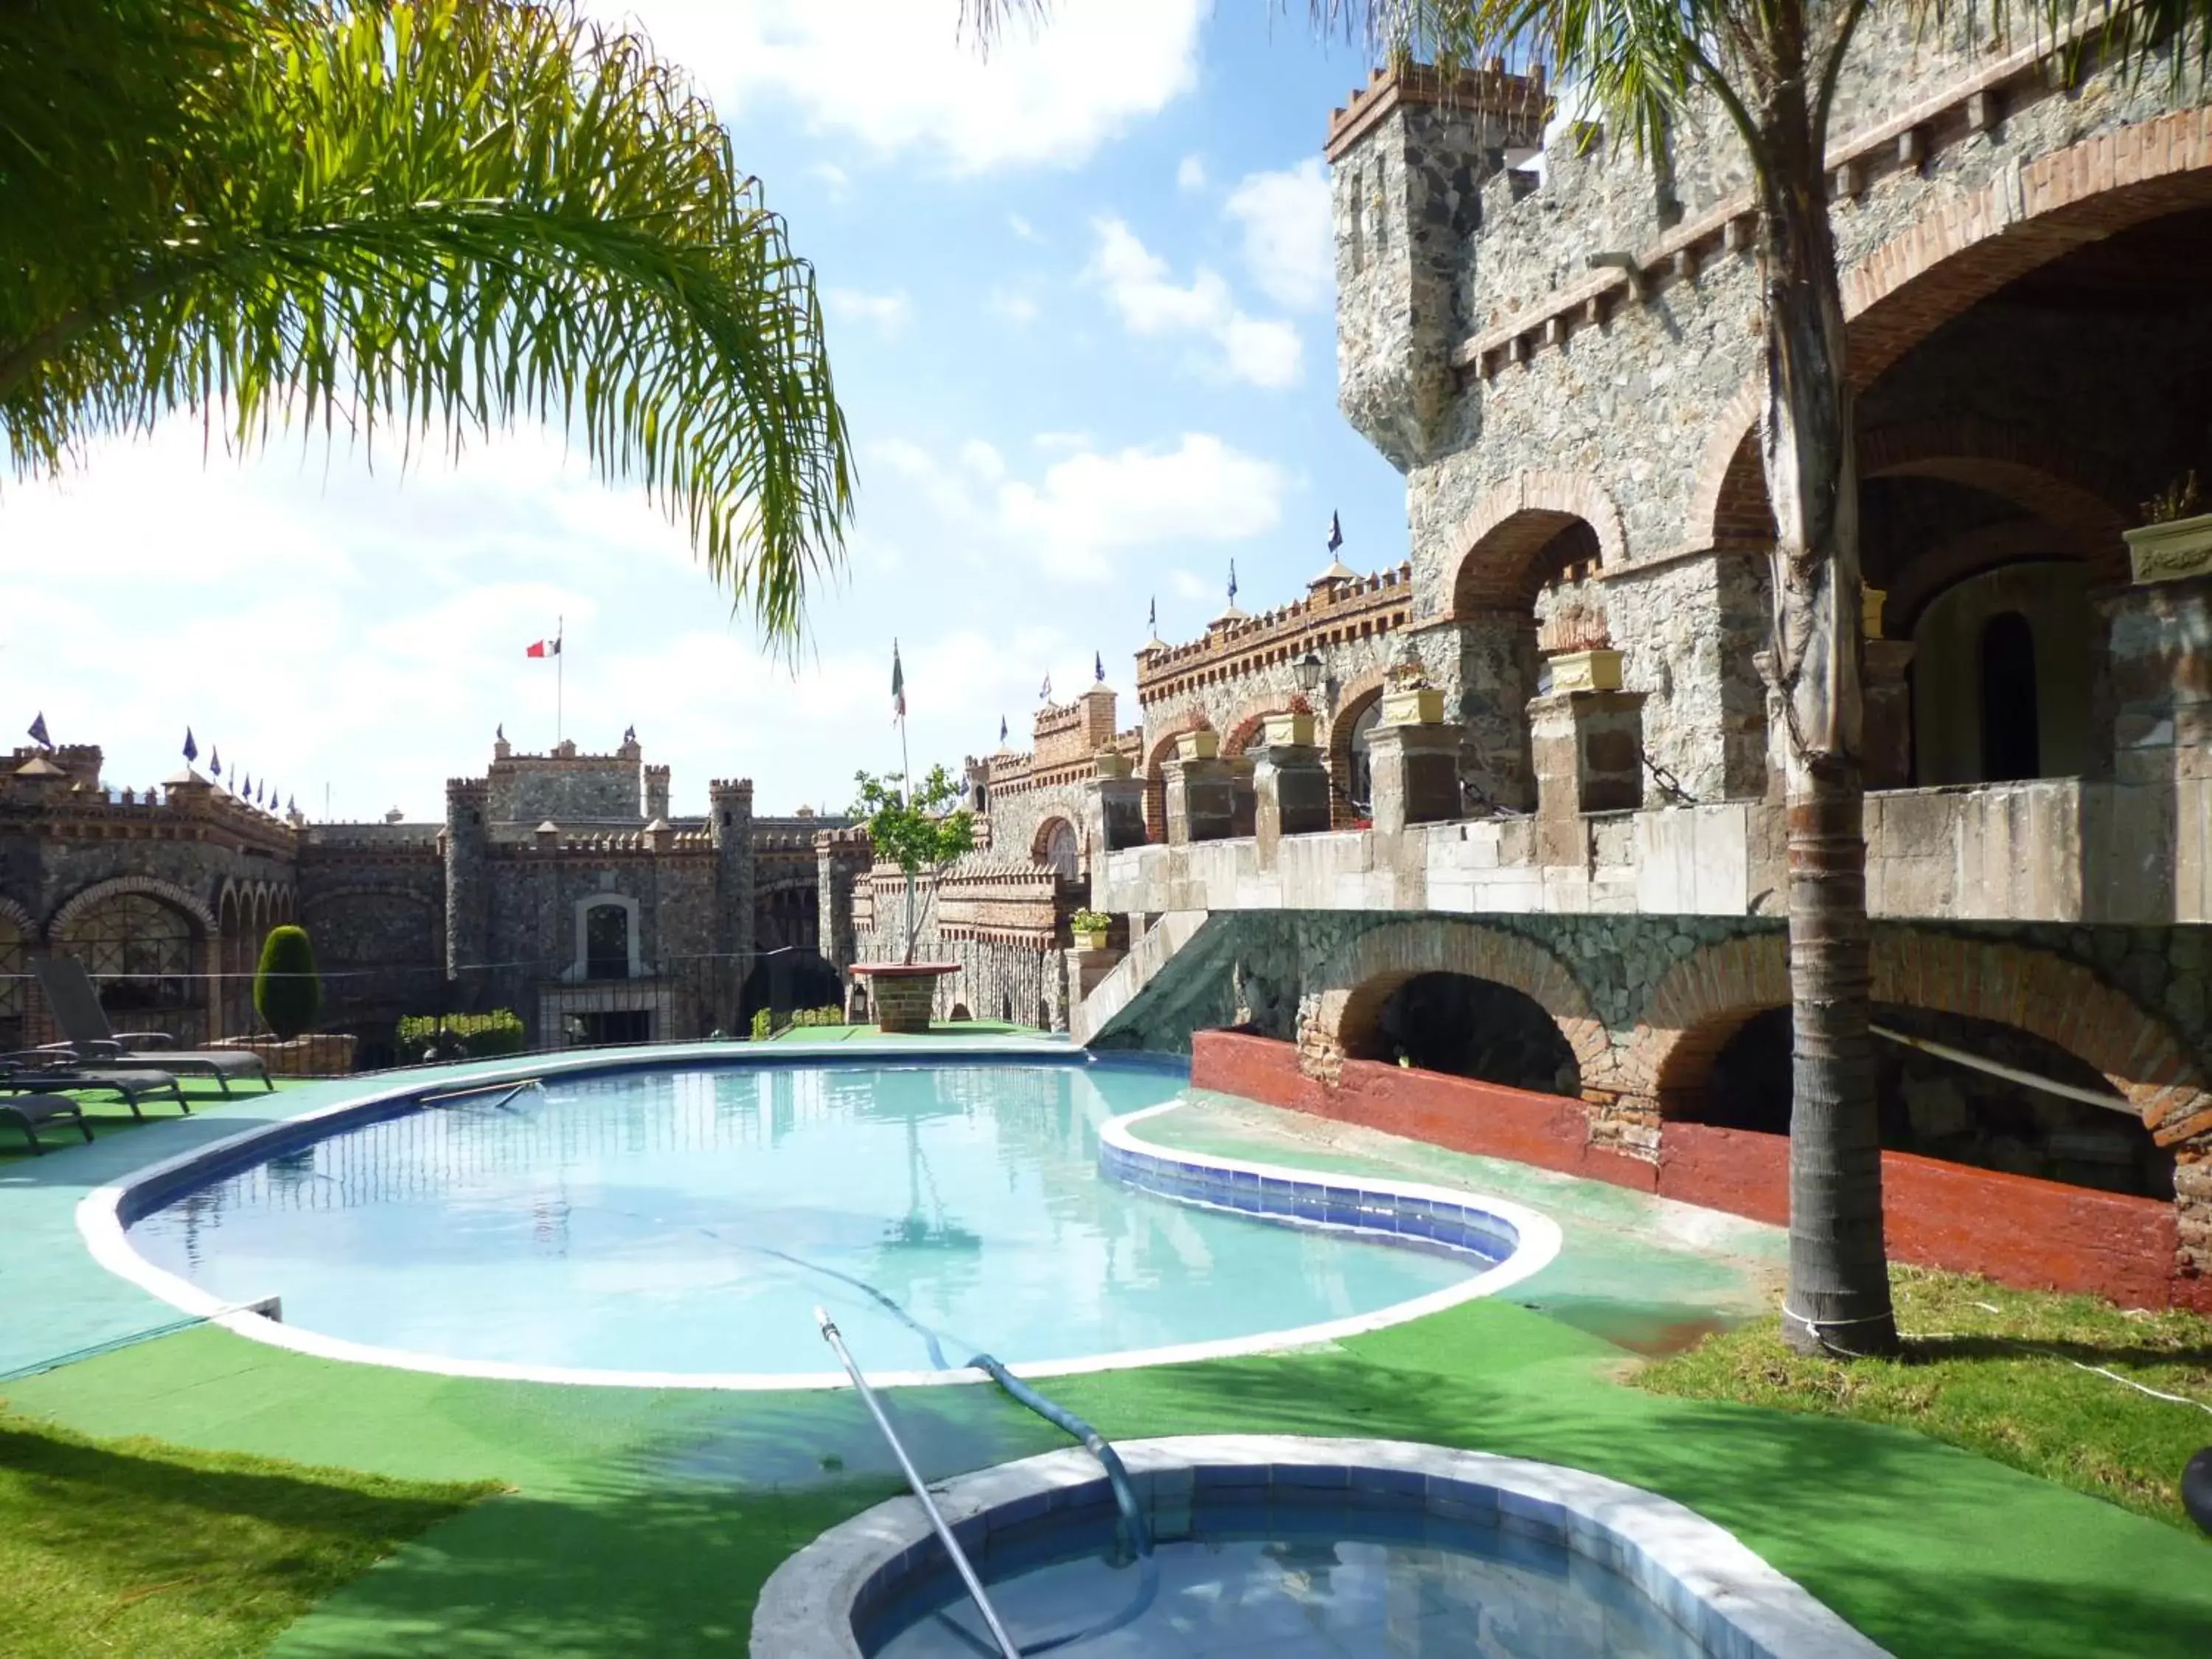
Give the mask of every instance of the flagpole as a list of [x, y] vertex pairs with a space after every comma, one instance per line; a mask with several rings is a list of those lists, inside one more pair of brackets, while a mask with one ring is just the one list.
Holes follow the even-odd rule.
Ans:
[[564, 734], [564, 681], [565, 664], [564, 644], [564, 617], [556, 616], [556, 635], [555, 647], [556, 667], [556, 746], [562, 740]]

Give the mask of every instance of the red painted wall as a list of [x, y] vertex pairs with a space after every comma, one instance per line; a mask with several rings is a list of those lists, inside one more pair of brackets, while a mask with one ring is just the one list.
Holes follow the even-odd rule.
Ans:
[[[1369, 1061], [1348, 1060], [1334, 1090], [1299, 1072], [1296, 1046], [1238, 1032], [1204, 1031], [1194, 1037], [1193, 1085], [1479, 1154], [1613, 1182], [1780, 1225], [1788, 1223], [1788, 1138], [1686, 1123], [1666, 1124], [1657, 1166], [1588, 1145], [1586, 1110], [1577, 1100]], [[1980, 1274], [2005, 1284], [2098, 1293], [2129, 1306], [2188, 1305], [2212, 1312], [2212, 1281], [2175, 1276], [2176, 1221], [2172, 1204], [1976, 1169], [1906, 1153], [1883, 1153], [1886, 1238], [1892, 1255], [1904, 1261]]]

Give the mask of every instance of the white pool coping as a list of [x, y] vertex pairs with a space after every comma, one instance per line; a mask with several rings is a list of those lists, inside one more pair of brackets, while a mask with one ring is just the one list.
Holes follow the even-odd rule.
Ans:
[[[96, 1188], [78, 1203], [75, 1220], [88, 1252], [103, 1267], [179, 1310], [243, 1337], [315, 1358], [476, 1379], [601, 1387], [753, 1392], [830, 1390], [852, 1386], [842, 1369], [802, 1373], [697, 1372], [538, 1365], [460, 1358], [348, 1340], [289, 1324], [244, 1309], [149, 1262], [131, 1246], [122, 1217], [135, 1191], [204, 1164], [228, 1161], [261, 1140], [295, 1141], [302, 1126], [324, 1125], [326, 1132], [440, 1086], [435, 1079], [417, 1073], [402, 1085], [310, 1110], [277, 1123], [261, 1125], [135, 1170], [127, 1179]], [[1503, 1290], [1549, 1265], [1562, 1247], [1560, 1230], [1548, 1217], [1519, 1204], [1461, 1189], [1224, 1158], [1158, 1146], [1134, 1136], [1129, 1127], [1181, 1107], [1181, 1098], [1111, 1119], [1100, 1125], [1101, 1140], [1190, 1167], [1343, 1187], [1377, 1198], [1401, 1198], [1478, 1207], [1513, 1229], [1519, 1243], [1510, 1257], [1454, 1286], [1367, 1313], [1246, 1336], [1008, 1365], [1016, 1376], [1037, 1379], [1266, 1353], [1324, 1344], [1417, 1319]], [[944, 1370], [865, 1370], [871, 1386], [883, 1388], [972, 1385], [989, 1380], [971, 1367]], [[459, 1082], [471, 1089], [592, 1068], [542, 1062], [492, 1074], [473, 1072]], [[931, 1057], [1021, 1066], [1029, 1057], [1004, 1050], [932, 1050]], [[756, 1060], [716, 1054], [715, 1064], [793, 1066], [785, 1055]], [[895, 1055], [879, 1050], [846, 1063], [893, 1060]], [[1284, 1224], [1344, 1231], [1298, 1218], [1284, 1217]], [[284, 1286], [276, 1283], [258, 1294], [282, 1297]]]
[[[1401, 1441], [1269, 1436], [1194, 1436], [1116, 1442], [1140, 1495], [1172, 1481], [1171, 1501], [1182, 1501], [1199, 1468], [1297, 1468], [1410, 1475], [1494, 1492], [1499, 1524], [1556, 1540], [1623, 1576], [1720, 1659], [1888, 1659], [1886, 1651], [1723, 1528], [1670, 1498], [1585, 1471], [1517, 1458]], [[909, 1494], [885, 1502], [830, 1529], [784, 1561], [766, 1582], [756, 1607], [748, 1649], [753, 1659], [865, 1659], [852, 1627], [854, 1606], [880, 1573], [907, 1551], [931, 1545], [932, 1531], [919, 1502]], [[931, 1487], [948, 1524], [990, 1531], [993, 1515], [1005, 1510], [1007, 1526], [1034, 1526], [1049, 1495], [1100, 1482], [1100, 1466], [1086, 1451], [1072, 1448], [997, 1466]]]

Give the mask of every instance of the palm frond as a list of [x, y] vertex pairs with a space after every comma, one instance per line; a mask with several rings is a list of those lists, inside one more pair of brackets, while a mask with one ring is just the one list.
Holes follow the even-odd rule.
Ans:
[[[258, 9], [266, 28], [177, 81], [178, 122], [150, 137], [137, 173], [118, 167], [120, 210], [55, 239], [69, 258], [21, 248], [15, 274], [0, 274], [0, 420], [17, 475], [59, 467], [96, 434], [143, 429], [173, 409], [227, 414], [230, 440], [251, 447], [284, 421], [451, 447], [519, 417], [539, 417], [578, 436], [600, 477], [635, 480], [690, 536], [700, 557], [774, 639], [797, 636], [808, 579], [840, 558], [852, 489], [847, 427], [835, 396], [812, 274], [734, 158], [711, 108], [635, 33], [589, 24], [568, 3], [514, 4], [481, 0], [332, 1]], [[150, 0], [63, 0], [67, 4], [145, 6]]]

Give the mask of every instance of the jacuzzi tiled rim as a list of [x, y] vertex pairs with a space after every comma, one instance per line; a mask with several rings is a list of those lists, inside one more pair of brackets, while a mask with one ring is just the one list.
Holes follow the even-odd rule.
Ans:
[[[1188, 1511], [1195, 1496], [1213, 1489], [1258, 1499], [1279, 1485], [1310, 1497], [1318, 1487], [1361, 1495], [1373, 1504], [1417, 1503], [1459, 1519], [1488, 1520], [1583, 1555], [1624, 1577], [1702, 1644], [1712, 1659], [1887, 1659], [1886, 1652], [1723, 1529], [1669, 1498], [1595, 1474], [1561, 1466], [1407, 1442], [1269, 1436], [1200, 1436], [1117, 1442], [1140, 1502], [1153, 1516]], [[749, 1644], [752, 1659], [862, 1659], [854, 1617], [912, 1573], [941, 1567], [944, 1555], [916, 1499], [893, 1498], [830, 1530], [781, 1565], [761, 1591]], [[1111, 1505], [1098, 1464], [1087, 1452], [1073, 1448], [995, 1467], [932, 1489], [963, 1547], [983, 1541], [994, 1529], [1034, 1526], [1041, 1516]]]
[[[571, 1385], [747, 1391], [834, 1389], [851, 1386], [842, 1370], [790, 1374], [623, 1370], [477, 1360], [356, 1342], [288, 1325], [222, 1299], [146, 1261], [129, 1242], [126, 1228], [141, 1215], [204, 1183], [349, 1127], [413, 1109], [418, 1097], [459, 1081], [473, 1089], [539, 1078], [707, 1065], [720, 1068], [896, 1066], [1065, 1066], [1164, 1069], [1170, 1056], [1093, 1054], [1064, 1047], [1018, 1049], [932, 1044], [927, 1051], [851, 1044], [833, 1054], [805, 1049], [754, 1056], [700, 1045], [520, 1059], [514, 1066], [416, 1069], [398, 1075], [392, 1086], [252, 1129], [133, 1172], [128, 1179], [92, 1191], [76, 1207], [77, 1229], [92, 1256], [110, 1271], [185, 1312], [252, 1340], [316, 1357], [441, 1375]], [[1040, 1378], [1268, 1352], [1330, 1341], [1419, 1318], [1509, 1286], [1550, 1263], [1561, 1246], [1557, 1224], [1528, 1207], [1462, 1191], [1370, 1177], [1328, 1177], [1326, 1185], [1380, 1213], [1398, 1205], [1455, 1207], [1466, 1240], [1475, 1239], [1474, 1216], [1488, 1218], [1479, 1249], [1498, 1264], [1443, 1291], [1346, 1319], [1235, 1338], [1011, 1365], [1016, 1375]], [[1139, 1140], [1127, 1127], [1181, 1106], [1171, 1101], [1102, 1124], [1101, 1158], [1150, 1159], [1153, 1179], [1166, 1184], [1178, 1168], [1192, 1183], [1244, 1180], [1255, 1194], [1275, 1192], [1277, 1182], [1316, 1183], [1315, 1172], [1168, 1151]], [[965, 1369], [868, 1371], [876, 1387], [964, 1385], [988, 1382], [980, 1371]], [[1250, 1210], [1301, 1224], [1346, 1224], [1287, 1207], [1265, 1210]], [[1195, 1190], [1163, 1194], [1206, 1203], [1215, 1199]], [[1366, 1231], [1413, 1231], [1360, 1224]]]

